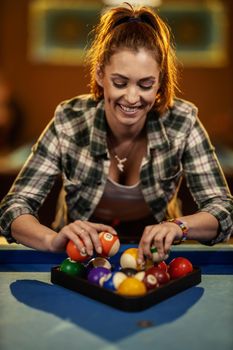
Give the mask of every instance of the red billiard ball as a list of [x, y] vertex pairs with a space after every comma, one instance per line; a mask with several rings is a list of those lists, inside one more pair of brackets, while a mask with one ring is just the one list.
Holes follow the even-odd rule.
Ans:
[[67, 258], [61, 263], [60, 267], [60, 271], [64, 272], [70, 275], [83, 276], [85, 275], [85, 268], [83, 264], [79, 262], [75, 261], [73, 261], [69, 258]]
[[148, 276], [150, 275], [155, 277], [159, 285], [159, 286], [168, 283], [170, 281], [170, 277], [169, 273], [158, 267], [154, 266], [146, 270], [145, 275], [145, 279], [148, 279], [147, 275]]
[[99, 234], [99, 238], [101, 243], [102, 248], [102, 252], [100, 255], [103, 257], [111, 257], [115, 255], [118, 251], [120, 247], [120, 242], [119, 237], [108, 232], [104, 232], [104, 231]]
[[186, 258], [182, 257], [176, 257], [178, 258], [174, 258], [169, 264], [168, 267], [168, 271], [170, 275], [171, 279], [176, 279], [184, 276], [193, 271], [193, 266], [191, 262]]
[[76, 246], [72, 240], [70, 240], [67, 245], [66, 248], [66, 252], [68, 256], [69, 256], [71, 260], [82, 262], [87, 260], [91, 257], [86, 253], [83, 253], [78, 250]]

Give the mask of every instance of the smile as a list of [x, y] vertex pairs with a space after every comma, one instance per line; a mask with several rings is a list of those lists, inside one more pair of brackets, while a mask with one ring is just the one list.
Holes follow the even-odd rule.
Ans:
[[133, 107], [125, 106], [121, 104], [119, 104], [120, 107], [125, 113], [132, 114], [136, 113], [141, 107], [142, 106], [138, 106], [134, 107], [136, 106]]

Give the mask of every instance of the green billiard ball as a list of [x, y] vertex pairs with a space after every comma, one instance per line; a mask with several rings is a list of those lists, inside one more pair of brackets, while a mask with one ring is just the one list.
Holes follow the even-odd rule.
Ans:
[[60, 266], [60, 270], [70, 275], [83, 276], [84, 276], [85, 272], [85, 268], [83, 264], [79, 262], [74, 261], [69, 258], [67, 258], [62, 262]]

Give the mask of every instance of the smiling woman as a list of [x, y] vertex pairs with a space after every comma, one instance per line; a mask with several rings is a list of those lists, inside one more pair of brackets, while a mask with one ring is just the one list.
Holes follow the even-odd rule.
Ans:
[[[68, 242], [72, 240], [77, 249], [91, 256], [95, 251], [101, 255], [102, 250], [99, 235], [102, 231], [119, 235], [120, 240], [139, 241], [138, 263], [142, 262], [145, 256], [151, 256], [151, 246], [156, 247], [159, 259], [163, 261], [174, 242], [192, 239], [211, 245], [228, 239], [233, 231], [233, 205], [232, 198], [208, 136], [198, 117], [198, 110], [192, 103], [176, 98], [177, 78], [176, 58], [174, 52], [169, 30], [158, 14], [146, 7], [134, 7], [126, 4], [110, 10], [103, 14], [93, 34], [93, 43], [87, 56], [91, 74], [90, 94], [75, 97], [59, 104], [52, 119], [33, 148], [33, 152], [10, 191], [1, 204], [0, 213], [0, 229], [10, 242], [16, 241], [34, 248], [55, 252], [64, 251]], [[59, 174], [63, 180], [63, 186], [58, 207], [58, 214], [53, 227], [47, 227], [38, 221], [38, 211]], [[176, 196], [183, 176], [198, 206], [198, 211], [186, 216], [177, 211], [171, 209], [176, 200]]]

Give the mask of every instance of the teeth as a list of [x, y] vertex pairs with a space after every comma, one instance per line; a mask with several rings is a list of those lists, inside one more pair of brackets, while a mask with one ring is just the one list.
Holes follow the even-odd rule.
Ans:
[[121, 105], [119, 106], [126, 112], [128, 112], [133, 113], [137, 111], [139, 107], [128, 107]]

